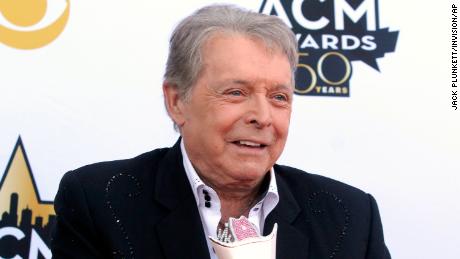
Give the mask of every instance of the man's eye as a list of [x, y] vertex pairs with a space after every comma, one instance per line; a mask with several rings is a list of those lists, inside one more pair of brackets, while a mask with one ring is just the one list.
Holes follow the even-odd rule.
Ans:
[[287, 96], [286, 96], [282, 94], [277, 94], [272, 97], [278, 101], [286, 101], [288, 100]]
[[233, 90], [229, 92], [230, 95], [235, 96], [242, 96], [243, 95], [242, 91], [238, 90]]

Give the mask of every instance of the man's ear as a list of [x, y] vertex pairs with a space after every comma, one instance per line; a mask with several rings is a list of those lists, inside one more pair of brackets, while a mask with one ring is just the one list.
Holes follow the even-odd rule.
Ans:
[[167, 111], [169, 115], [175, 123], [177, 125], [180, 127], [184, 124], [185, 120], [184, 113], [183, 115], [184, 109], [184, 103], [180, 96], [176, 86], [170, 84], [164, 81], [163, 86], [163, 91], [165, 104]]

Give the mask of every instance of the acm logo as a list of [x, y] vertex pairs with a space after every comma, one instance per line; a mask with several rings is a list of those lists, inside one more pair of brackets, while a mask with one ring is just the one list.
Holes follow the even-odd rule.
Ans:
[[299, 44], [300, 56], [296, 79], [295, 93], [302, 95], [346, 97], [350, 95], [349, 81], [352, 75], [351, 61], [362, 61], [374, 69], [380, 71], [376, 59], [383, 57], [386, 53], [394, 51], [399, 31], [390, 32], [388, 28], [380, 28], [378, 19], [379, 15], [377, 0], [263, 0], [259, 12], [280, 17], [295, 33]]
[[0, 258], [11, 258], [16, 259], [27, 258], [31, 259], [40, 258], [51, 258], [51, 252], [48, 246], [50, 240], [51, 228], [55, 223], [56, 218], [52, 202], [44, 201], [40, 199], [39, 195], [21, 138], [19, 137], [0, 183], [0, 211], [1, 215], [0, 226]]
[[42, 47], [54, 41], [63, 31], [68, 21], [70, 10], [70, 4], [69, 0], [65, 0], [65, 5], [62, 12], [48, 24], [43, 24], [47, 19], [49, 15], [53, 16], [50, 11], [56, 9], [54, 5], [58, 6], [60, 4], [55, 0], [0, 0], [0, 42], [8, 46], [19, 49], [34, 49]]

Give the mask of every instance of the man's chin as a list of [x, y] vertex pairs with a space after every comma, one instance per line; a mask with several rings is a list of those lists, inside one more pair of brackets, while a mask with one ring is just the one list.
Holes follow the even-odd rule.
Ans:
[[249, 164], [245, 165], [245, 163], [241, 163], [237, 166], [239, 170], [233, 172], [233, 178], [239, 181], [244, 182], [251, 182], [255, 181], [257, 182], [260, 180], [269, 172], [270, 168], [266, 169], [268, 167], [256, 166], [252, 165], [254, 164]]

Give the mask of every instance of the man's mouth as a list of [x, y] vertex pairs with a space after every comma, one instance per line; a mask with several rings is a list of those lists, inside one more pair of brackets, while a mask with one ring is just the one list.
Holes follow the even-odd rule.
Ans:
[[233, 143], [239, 146], [253, 148], [263, 148], [267, 146], [266, 144], [251, 141], [243, 140], [237, 140], [239, 141], [234, 141]]

